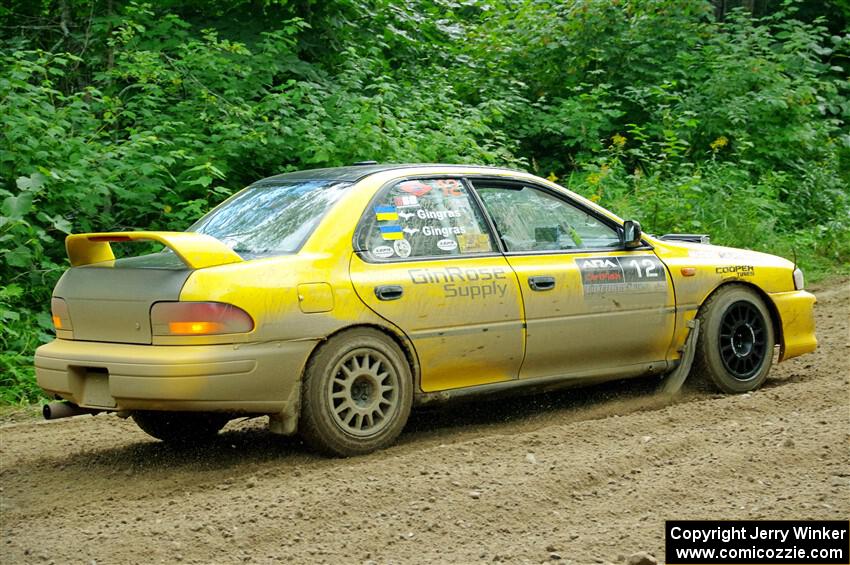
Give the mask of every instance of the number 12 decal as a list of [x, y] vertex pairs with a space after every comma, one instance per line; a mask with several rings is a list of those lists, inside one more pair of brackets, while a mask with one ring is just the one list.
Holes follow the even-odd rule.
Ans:
[[[638, 278], [657, 278], [662, 274], [657, 271], [657, 264], [652, 259], [644, 258], [640, 264], [634, 259], [628, 262], [629, 265], [633, 266], [637, 274]], [[642, 264], [644, 270], [640, 269]]]
[[584, 294], [601, 294], [615, 292], [635, 292], [639, 293], [654, 292], [666, 292], [667, 284], [665, 268], [657, 257], [648, 255], [609, 256], [582, 258], [575, 259], [580, 272]]

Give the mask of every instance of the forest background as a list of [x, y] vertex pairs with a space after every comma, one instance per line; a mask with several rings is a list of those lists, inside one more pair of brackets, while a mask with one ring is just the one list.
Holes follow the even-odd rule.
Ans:
[[641, 220], [645, 231], [709, 233], [715, 243], [768, 251], [796, 259], [811, 279], [850, 270], [850, 82], [850, 0], [204, 0], [141, 2], [114, 0], [10, 0], [0, 7], [0, 352], [0, 404], [38, 401], [32, 366], [33, 349], [51, 338], [50, 293], [67, 264], [63, 242], [66, 233], [125, 229], [182, 230], [222, 199], [256, 179], [291, 170], [349, 164], [356, 161], [503, 164], [550, 178], [625, 217]]

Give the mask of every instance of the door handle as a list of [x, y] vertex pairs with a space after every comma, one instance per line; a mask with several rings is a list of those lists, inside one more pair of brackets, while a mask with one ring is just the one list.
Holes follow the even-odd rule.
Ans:
[[532, 276], [528, 278], [528, 282], [531, 289], [537, 291], [543, 291], [552, 290], [555, 286], [555, 278], [551, 276]]
[[403, 287], [396, 285], [384, 285], [375, 287], [374, 291], [376, 296], [380, 300], [385, 301], [396, 300], [402, 297], [403, 293]]

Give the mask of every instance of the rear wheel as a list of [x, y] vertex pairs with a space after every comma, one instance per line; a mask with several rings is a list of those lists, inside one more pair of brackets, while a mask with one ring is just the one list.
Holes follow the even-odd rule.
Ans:
[[765, 381], [771, 367], [775, 341], [774, 331], [769, 311], [760, 296], [754, 290], [738, 285], [732, 285], [719, 289], [700, 309], [701, 331], [692, 375], [712, 383], [723, 392], [740, 393], [755, 390]]
[[131, 416], [139, 427], [149, 435], [170, 444], [185, 444], [208, 441], [215, 437], [230, 419], [227, 415], [211, 413], [193, 412], [139, 411], [135, 411]]
[[327, 342], [314, 354], [305, 372], [302, 391], [301, 434], [308, 445], [320, 451], [343, 457], [364, 454], [387, 446], [397, 438], [407, 421], [412, 405], [412, 376], [406, 358], [394, 341], [381, 332], [366, 328], [360, 328], [341, 333]]

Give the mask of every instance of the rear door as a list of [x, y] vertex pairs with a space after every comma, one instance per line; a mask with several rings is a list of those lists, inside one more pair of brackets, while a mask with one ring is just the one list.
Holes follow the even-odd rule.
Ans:
[[413, 342], [420, 361], [422, 390], [428, 392], [505, 381], [517, 378], [523, 355], [522, 303], [516, 276], [500, 252], [478, 206], [463, 180], [455, 178], [418, 178], [399, 181], [383, 188], [364, 215], [356, 235], [356, 251], [351, 260], [350, 275], [357, 293], [371, 309], [403, 330]]
[[675, 316], [673, 291], [667, 270], [650, 248], [623, 250], [617, 226], [554, 191], [519, 181], [473, 180], [474, 186], [501, 237], [509, 263], [517, 275], [524, 303], [527, 330], [525, 359], [519, 378], [563, 376], [604, 376], [639, 374], [650, 369], [661, 370], [666, 366], [665, 356], [672, 339]]

